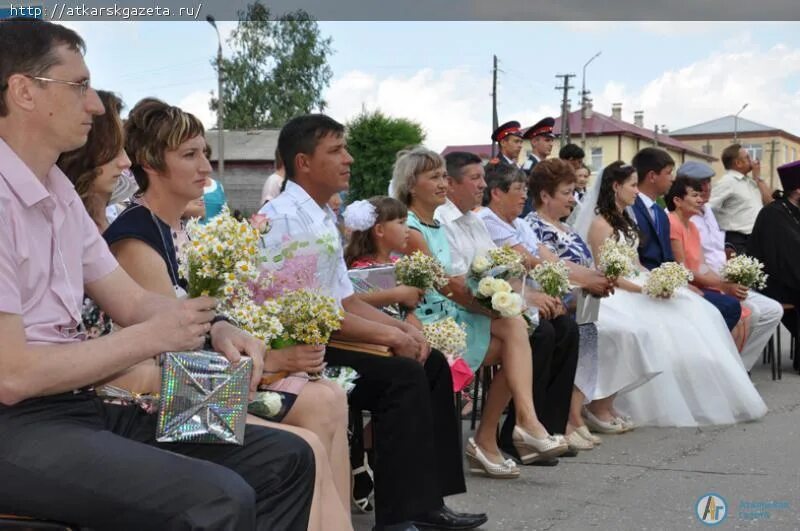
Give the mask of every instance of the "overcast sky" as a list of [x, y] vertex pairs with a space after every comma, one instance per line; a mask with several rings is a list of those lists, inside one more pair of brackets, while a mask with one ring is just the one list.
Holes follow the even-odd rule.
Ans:
[[[749, 104], [741, 117], [800, 134], [800, 23], [674, 22], [320, 22], [322, 34], [332, 37], [335, 53], [329, 60], [335, 76], [324, 95], [328, 103], [327, 112], [340, 121], [348, 120], [365, 108], [418, 120], [427, 131], [429, 147], [440, 150], [449, 144], [488, 143], [491, 126], [491, 56], [497, 53], [500, 63], [498, 108], [500, 121], [516, 119], [528, 125], [547, 115], [558, 115], [560, 102], [555, 74], [573, 73], [572, 109], [578, 106], [582, 66], [597, 51], [603, 52], [587, 69], [586, 87], [591, 90], [596, 110], [610, 115], [611, 103], [622, 102], [624, 119], [632, 121], [635, 110], [644, 110], [645, 126], [665, 125], [672, 130], [737, 112], [745, 102]], [[68, 24], [83, 35], [88, 44], [87, 60], [95, 87], [120, 93], [129, 108], [145, 96], [156, 96], [196, 114], [209, 127], [216, 121], [206, 102], [216, 89], [216, 74], [209, 61], [216, 55], [217, 43], [213, 28], [204, 22], [81, 22]], [[219, 23], [224, 35], [228, 35], [236, 23]]]

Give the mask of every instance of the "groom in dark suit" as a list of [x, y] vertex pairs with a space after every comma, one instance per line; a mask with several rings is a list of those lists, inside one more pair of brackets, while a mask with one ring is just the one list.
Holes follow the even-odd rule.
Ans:
[[[666, 262], [675, 261], [670, 241], [670, 223], [663, 206], [656, 203], [657, 199], [664, 196], [670, 188], [674, 179], [673, 171], [675, 166], [674, 160], [666, 151], [652, 147], [641, 149], [634, 157], [632, 163], [638, 175], [639, 194], [630, 212], [638, 225], [641, 235], [638, 251], [640, 261], [647, 269], [652, 269]], [[741, 315], [741, 306], [738, 300], [717, 291], [704, 289], [695, 291], [701, 291], [704, 298], [718, 309], [724, 318], [729, 329], [735, 326]]]

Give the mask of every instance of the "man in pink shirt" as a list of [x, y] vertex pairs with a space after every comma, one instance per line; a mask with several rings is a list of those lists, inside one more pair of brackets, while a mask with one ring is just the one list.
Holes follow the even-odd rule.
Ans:
[[[707, 164], [695, 161], [689, 161], [680, 166], [676, 172], [677, 176], [684, 176], [700, 182], [702, 188], [701, 197], [703, 201], [702, 214], [693, 216], [690, 221], [697, 227], [700, 237], [705, 263], [714, 273], [719, 273], [726, 262], [725, 247], [725, 233], [720, 229], [713, 211], [708, 204], [712, 187], [712, 178], [716, 172]], [[745, 368], [750, 371], [757, 362], [763, 349], [783, 316], [783, 311], [780, 303], [751, 289], [743, 302], [751, 310], [750, 323], [750, 333], [741, 354]]]
[[[65, 175], [54, 165], [59, 155], [85, 144], [94, 116], [105, 112], [96, 92], [89, 86], [89, 73], [82, 56], [84, 41], [71, 29], [41, 21], [12, 19], [0, 24], [0, 115], [0, 338], [0, 511], [64, 521], [97, 529], [306, 529], [314, 478], [313, 456], [300, 438], [283, 431], [247, 426], [244, 448], [228, 446], [154, 443], [156, 419], [136, 406], [109, 405], [101, 401], [89, 387], [162, 352], [198, 349], [210, 333], [213, 347], [235, 362], [243, 353], [254, 358], [254, 389], [263, 368], [264, 346], [214, 314], [215, 300], [208, 298], [179, 301], [144, 291], [116, 263]], [[84, 342], [80, 306], [85, 291], [124, 329], [105, 337]]]

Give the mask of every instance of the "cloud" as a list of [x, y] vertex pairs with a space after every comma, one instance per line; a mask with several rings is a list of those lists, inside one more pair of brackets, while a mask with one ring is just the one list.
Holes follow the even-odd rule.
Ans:
[[800, 48], [792, 48], [781, 44], [766, 50], [748, 48], [713, 52], [705, 58], [685, 66], [668, 70], [640, 87], [629, 87], [624, 82], [612, 81], [607, 83], [602, 91], [596, 93], [594, 109], [609, 115], [612, 103], [623, 102], [623, 119], [631, 122], [634, 110], [645, 111], [645, 125], [649, 128], [656, 124], [665, 124], [672, 130], [737, 113], [744, 103], [750, 103], [741, 117], [789, 131], [797, 135], [800, 131], [800, 115], [796, 111], [800, 104], [800, 91], [790, 89], [792, 80], [800, 73]]
[[195, 91], [181, 99], [177, 106], [186, 111], [196, 116], [203, 124], [206, 129], [216, 126], [216, 113], [209, 109], [209, 103], [211, 96], [210, 92], [199, 91]]

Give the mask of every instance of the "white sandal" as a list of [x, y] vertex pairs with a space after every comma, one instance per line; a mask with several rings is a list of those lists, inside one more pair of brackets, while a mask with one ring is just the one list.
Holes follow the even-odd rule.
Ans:
[[[370, 514], [375, 510], [371, 500], [374, 493], [374, 479], [373, 472], [369, 466], [366, 456], [365, 456], [363, 465], [351, 471], [351, 474], [353, 478], [353, 484], [351, 488], [351, 502], [357, 511], [362, 514]], [[373, 487], [367, 495], [367, 496], [360, 498], [355, 498], [354, 490], [355, 484], [355, 477], [361, 474], [367, 474]]]
[[560, 456], [569, 451], [569, 446], [565, 438], [559, 435], [549, 435], [541, 439], [537, 439], [518, 426], [515, 426], [512, 437], [513, 444], [518, 453], [523, 464], [527, 464]]
[[492, 478], [503, 479], [511, 479], [519, 477], [520, 472], [515, 462], [511, 459], [506, 459], [501, 463], [496, 463], [488, 459], [472, 437], [469, 437], [466, 448], [465, 453], [469, 466], [469, 471], [475, 474], [485, 475]]

